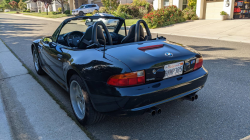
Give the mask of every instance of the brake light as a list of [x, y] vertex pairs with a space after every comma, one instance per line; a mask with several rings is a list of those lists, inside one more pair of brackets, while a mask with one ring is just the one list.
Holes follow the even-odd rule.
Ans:
[[201, 67], [202, 67], [203, 63], [203, 58], [202, 57], [200, 58], [196, 58], [196, 60], [195, 65], [193, 70], [195, 70]]
[[114, 86], [131, 86], [135, 85], [144, 84], [145, 82], [145, 73], [143, 69], [142, 71], [140, 71], [129, 73], [121, 74], [112, 76], [108, 79], [107, 84]]
[[138, 49], [142, 51], [150, 50], [153, 49], [162, 48], [163, 46], [163, 44], [159, 44], [161, 45], [155, 45], [143, 47], [139, 47]]

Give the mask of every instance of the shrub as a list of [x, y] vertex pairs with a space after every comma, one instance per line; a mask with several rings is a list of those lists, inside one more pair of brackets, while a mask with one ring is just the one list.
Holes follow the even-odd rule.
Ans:
[[99, 10], [100, 13], [106, 13], [107, 12], [105, 7], [100, 7]]
[[106, 9], [107, 13], [108, 12], [111, 10], [116, 10], [119, 5], [118, 1], [116, 0], [101, 0], [101, 1], [103, 5]]
[[190, 7], [192, 9], [196, 9], [196, 4], [197, 0], [188, 0], [188, 7]]
[[183, 17], [187, 20], [197, 20], [198, 18], [198, 16], [196, 14], [196, 10], [194, 9], [187, 8], [182, 11], [184, 16]]
[[92, 16], [94, 14], [90, 13], [88, 13], [84, 16]]
[[56, 15], [58, 13], [56, 12], [52, 12], [53, 15]]
[[139, 7], [132, 4], [120, 4], [117, 9], [117, 11], [121, 13], [122, 12], [132, 16], [133, 17], [139, 17]]
[[133, 0], [132, 4], [136, 6], [144, 6], [144, 7], [149, 4], [146, 0]]
[[30, 9], [27, 9], [26, 12], [30, 12]]
[[64, 14], [71, 14], [70, 11], [71, 10], [68, 10], [64, 11]]
[[139, 17], [142, 17], [149, 12], [148, 11], [145, 7], [140, 7], [139, 10]]
[[62, 8], [60, 6], [58, 9], [59, 12], [62, 12]]
[[186, 20], [183, 18], [183, 14], [182, 11], [175, 6], [168, 6], [170, 7], [165, 7], [149, 13], [145, 15], [144, 14], [143, 20], [145, 20], [149, 27], [150, 28], [154, 28], [161, 27], [177, 23], [183, 22]]
[[226, 15], [228, 14], [224, 11], [222, 11], [221, 10], [220, 15]]
[[151, 11], [152, 11], [153, 7], [153, 5], [149, 3], [145, 0], [133, 0], [133, 3], [129, 4], [120, 4], [117, 9], [117, 11], [121, 13], [122, 12], [126, 13], [126, 14], [130, 15], [135, 18], [142, 18], [144, 14], [146, 14]]
[[117, 17], [120, 17], [125, 19], [129, 19], [134, 18], [132, 16], [127, 14], [123, 12], [114, 11], [113, 13], [110, 13]]
[[98, 10], [94, 10], [93, 13], [93, 14], [98, 13]]

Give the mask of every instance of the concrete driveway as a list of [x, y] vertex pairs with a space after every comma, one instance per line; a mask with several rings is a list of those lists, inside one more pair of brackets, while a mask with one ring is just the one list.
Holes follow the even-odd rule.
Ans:
[[172, 25], [165, 27], [155, 29], [151, 29], [152, 34], [153, 33], [160, 33], [168, 35], [174, 35], [192, 37], [202, 38], [211, 39], [215, 39], [227, 41], [232, 41], [239, 42], [250, 43], [250, 20], [227, 20], [223, 21], [215, 20], [196, 20], [194, 21], [189, 21], [182, 23]]
[[[162, 110], [162, 114], [154, 117], [147, 114], [141, 116], [127, 117], [115, 117], [109, 116], [101, 122], [93, 125], [87, 126], [88, 131], [92, 133], [97, 139], [108, 140], [113, 139], [126, 140], [133, 139], [150, 140], [155, 139], [200, 140], [209, 140], [220, 139], [225, 140], [246, 138], [250, 133], [250, 111], [249, 107], [250, 103], [250, 72], [250, 49], [249, 44], [206, 39], [184, 37], [162, 34], [169, 40], [183, 44], [189, 45], [191, 47], [196, 49], [202, 53], [204, 57], [204, 66], [208, 69], [209, 73], [208, 81], [203, 89], [198, 92], [199, 99], [193, 102], [187, 101], [174, 101], [161, 105]], [[20, 17], [4, 15], [0, 14], [0, 37], [17, 55], [28, 67], [31, 71], [35, 72], [32, 60], [32, 55], [30, 49], [31, 41], [46, 35], [51, 35], [60, 23], [58, 22], [36, 19], [25, 17]], [[64, 105], [66, 110], [72, 112], [69, 101], [68, 93], [61, 89], [52, 79], [47, 76], [38, 76], [37, 76], [58, 100], [60, 104]]]

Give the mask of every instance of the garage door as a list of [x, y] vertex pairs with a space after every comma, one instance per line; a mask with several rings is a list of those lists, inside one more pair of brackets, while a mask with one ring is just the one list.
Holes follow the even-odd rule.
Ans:
[[206, 14], [205, 19], [220, 19], [220, 13], [223, 9], [223, 3], [225, 2], [221, 1], [215, 1], [217, 2], [211, 1], [206, 1]]

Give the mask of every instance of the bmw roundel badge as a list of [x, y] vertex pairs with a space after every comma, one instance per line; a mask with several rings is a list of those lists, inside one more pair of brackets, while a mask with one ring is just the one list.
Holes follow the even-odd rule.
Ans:
[[165, 56], [173, 57], [173, 53], [168, 52], [164, 54], [166, 55]]

